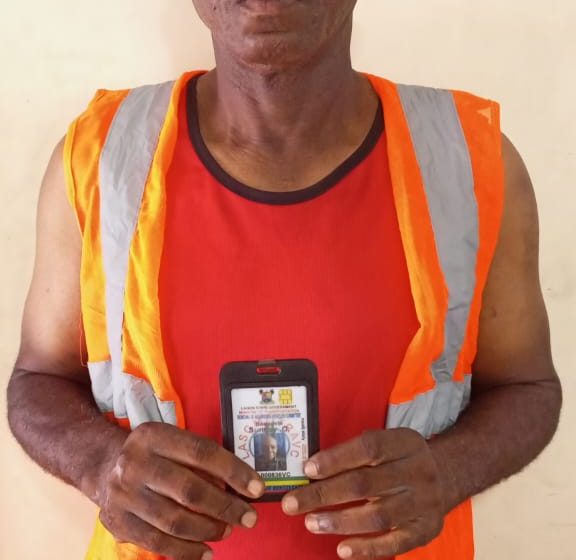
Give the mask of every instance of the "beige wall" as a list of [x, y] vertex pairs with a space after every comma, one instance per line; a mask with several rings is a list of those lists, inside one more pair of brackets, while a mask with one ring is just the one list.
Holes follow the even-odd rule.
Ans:
[[[576, 526], [576, 449], [571, 428], [575, 425], [576, 349], [573, 332], [576, 321], [576, 263], [573, 247], [576, 237], [576, 112], [574, 107], [576, 44], [576, 3], [572, 0], [359, 0], [354, 45], [355, 66], [401, 81], [467, 89], [502, 101], [504, 127], [525, 157], [535, 183], [540, 208], [542, 232], [542, 279], [551, 320], [555, 361], [565, 385], [566, 401], [560, 433], [543, 458], [520, 475], [477, 500], [478, 559], [567, 560], [575, 558], [573, 549]], [[210, 40], [193, 13], [190, 0], [69, 0], [16, 2], [0, 0], [0, 65], [2, 72], [0, 107], [0, 180], [2, 217], [0, 221], [0, 258], [4, 264], [0, 295], [0, 414], [4, 417], [4, 386], [16, 353], [21, 309], [32, 266], [35, 203], [41, 176], [51, 150], [72, 118], [79, 112], [97, 87], [122, 87], [172, 78], [185, 68], [208, 67], [212, 61]], [[0, 558], [75, 560], [82, 557], [90, 531], [94, 510], [79, 494], [45, 475], [23, 455], [11, 439], [2, 420], [0, 424]]]

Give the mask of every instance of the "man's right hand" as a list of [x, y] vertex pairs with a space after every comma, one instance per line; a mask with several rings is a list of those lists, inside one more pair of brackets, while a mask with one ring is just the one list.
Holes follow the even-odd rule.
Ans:
[[223, 489], [225, 482], [240, 494], [250, 498], [259, 498], [264, 490], [264, 484], [255, 471], [231, 453], [221, 447], [215, 442], [167, 424], [147, 423], [138, 427], [113, 451], [101, 478], [99, 492], [100, 520], [119, 542], [129, 542], [155, 553], [175, 559], [204, 560], [211, 558], [210, 548], [204, 542], [221, 540], [229, 535], [233, 526], [253, 527], [257, 519], [256, 512], [248, 503]]

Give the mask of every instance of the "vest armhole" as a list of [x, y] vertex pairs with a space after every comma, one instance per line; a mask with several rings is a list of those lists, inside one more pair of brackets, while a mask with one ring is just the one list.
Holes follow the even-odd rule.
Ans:
[[105, 276], [101, 250], [99, 172], [100, 154], [105, 143], [111, 123], [118, 108], [130, 90], [118, 91], [98, 90], [85, 109], [71, 124], [64, 142], [63, 160], [67, 197], [76, 215], [82, 238], [82, 254], [80, 271], [82, 318], [88, 354], [88, 362], [100, 362], [109, 359], [109, 351], [106, 334], [106, 310], [105, 293], [102, 288]]
[[105, 142], [110, 124], [119, 105], [128, 94], [130, 90], [112, 90], [98, 89], [86, 107], [69, 126], [64, 142], [63, 161], [67, 198], [76, 215], [82, 235], [84, 235], [86, 224], [92, 212], [91, 206], [94, 201], [93, 190], [98, 188], [98, 169], [99, 153]]
[[72, 161], [72, 154], [76, 130], [77, 120], [74, 120], [70, 125], [64, 140], [63, 153], [63, 167], [64, 171], [66, 195], [70, 205], [73, 210], [77, 220], [81, 233], [83, 233], [83, 229], [79, 215], [76, 200], [76, 182], [74, 176]]
[[502, 155], [502, 133], [500, 127], [500, 105], [495, 101], [459, 91], [453, 93], [470, 150], [478, 208], [480, 231], [480, 242], [477, 265], [477, 283], [468, 324], [466, 340], [460, 356], [457, 371], [459, 375], [471, 372], [476, 353], [483, 291], [486, 284], [499, 235], [504, 203], [504, 165]]

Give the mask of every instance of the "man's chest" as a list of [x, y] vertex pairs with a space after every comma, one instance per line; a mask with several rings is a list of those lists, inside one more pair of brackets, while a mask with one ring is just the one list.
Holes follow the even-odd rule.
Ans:
[[282, 207], [255, 203], [241, 199], [202, 175], [194, 182], [170, 184], [159, 293], [164, 344], [171, 376], [184, 403], [189, 428], [219, 440], [220, 436], [218, 373], [227, 361], [273, 358], [311, 358], [319, 370], [321, 439], [327, 444], [366, 428], [383, 426], [388, 397], [406, 348], [417, 327], [415, 314], [400, 234], [389, 190], [382, 184], [341, 184], [310, 203]]

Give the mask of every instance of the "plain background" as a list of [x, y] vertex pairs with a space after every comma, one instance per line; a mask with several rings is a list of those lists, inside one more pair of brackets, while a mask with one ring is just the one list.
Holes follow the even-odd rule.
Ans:
[[[503, 107], [503, 127], [524, 156], [535, 184], [541, 219], [541, 276], [551, 322], [555, 362], [565, 388], [565, 403], [560, 432], [543, 456], [523, 473], [476, 499], [477, 557], [481, 560], [574, 560], [574, 537], [576, 529], [576, 451], [572, 429], [576, 421], [575, 387], [576, 262], [573, 245], [576, 240], [576, 114], [574, 103], [576, 84], [576, 1], [564, 0], [358, 0], [353, 51], [355, 67], [401, 82], [464, 89], [500, 101]], [[0, 201], [0, 260], [3, 264], [0, 299], [0, 559], [76, 560], [83, 557], [96, 511], [80, 494], [42, 473], [14, 443], [5, 425], [5, 388], [17, 351], [20, 317], [33, 262], [35, 206], [42, 175], [52, 149], [74, 117], [81, 112], [97, 88], [120, 88], [172, 79], [184, 70], [212, 66], [211, 39], [195, 14], [190, 0], [69, 0], [16, 2], [0, 0], [0, 59], [2, 74], [0, 105]]]

